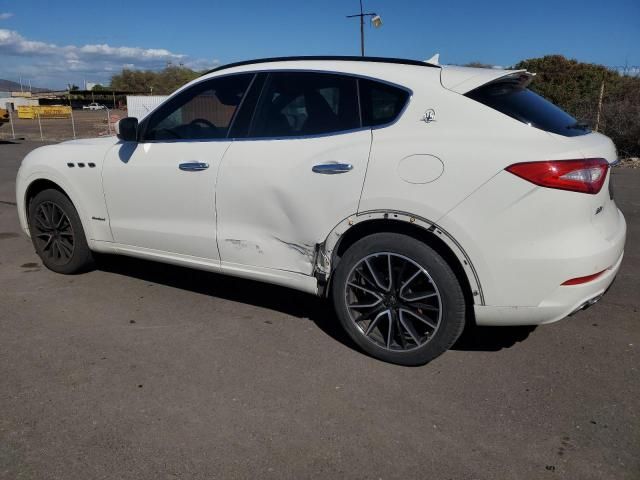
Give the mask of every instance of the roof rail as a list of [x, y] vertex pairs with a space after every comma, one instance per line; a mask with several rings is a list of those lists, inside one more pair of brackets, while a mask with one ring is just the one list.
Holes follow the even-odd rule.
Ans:
[[222, 70], [234, 67], [242, 66], [261, 63], [269, 63], [283, 61], [310, 61], [317, 60], [340, 61], [351, 61], [362, 62], [383, 63], [398, 64], [438, 68], [441, 66], [432, 64], [422, 61], [406, 59], [396, 58], [357, 56], [290, 56], [288, 57], [275, 57], [242, 61], [223, 65], [207, 71], [201, 75], [205, 75]]

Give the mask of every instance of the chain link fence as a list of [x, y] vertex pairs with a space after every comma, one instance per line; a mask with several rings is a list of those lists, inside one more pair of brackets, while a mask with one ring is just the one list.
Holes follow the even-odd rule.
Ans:
[[0, 108], [6, 108], [9, 115], [8, 121], [0, 124], [0, 140], [37, 140], [60, 141], [81, 138], [86, 138], [115, 135], [114, 124], [119, 120], [127, 115], [125, 110], [103, 108], [98, 110], [78, 109], [73, 110], [68, 107], [64, 113], [49, 114], [37, 110], [31, 115], [25, 115], [7, 105]]

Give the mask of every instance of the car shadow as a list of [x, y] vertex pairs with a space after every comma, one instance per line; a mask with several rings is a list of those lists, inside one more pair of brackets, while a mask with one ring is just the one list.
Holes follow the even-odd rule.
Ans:
[[525, 340], [535, 330], [536, 326], [484, 326], [468, 325], [458, 340], [451, 348], [451, 350], [466, 351], [478, 351], [493, 352], [498, 351], [512, 347], [516, 344]]
[[98, 270], [134, 278], [157, 284], [164, 285], [218, 298], [247, 304], [279, 312], [296, 317], [310, 320], [329, 336], [356, 350], [356, 345], [342, 330], [330, 303], [321, 298], [302, 292], [276, 285], [225, 275], [124, 256], [100, 254], [96, 256], [96, 266]]
[[[357, 350], [357, 346], [344, 332], [329, 301], [296, 290], [246, 279], [140, 259], [122, 256], [101, 254], [96, 256], [96, 266], [98, 270], [184, 290], [268, 309], [311, 321], [324, 333], [348, 347]], [[461, 351], [486, 351], [491, 352], [509, 348], [527, 338], [536, 327], [481, 327], [469, 325], [451, 349]]]

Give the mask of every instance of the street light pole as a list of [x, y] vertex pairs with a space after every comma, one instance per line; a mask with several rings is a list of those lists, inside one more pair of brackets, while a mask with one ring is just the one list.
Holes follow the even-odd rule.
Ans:
[[365, 56], [364, 35], [364, 18], [362, 0], [360, 0], [360, 25], [361, 47], [361, 56]]
[[360, 7], [360, 13], [346, 16], [346, 18], [354, 18], [358, 17], [360, 22], [360, 44], [361, 56], [365, 56], [365, 51], [364, 28], [364, 17], [370, 17], [374, 27], [378, 28], [382, 25], [382, 21], [380, 17], [375, 12], [371, 12], [365, 13], [363, 10], [363, 5], [362, 0], [359, 1]]

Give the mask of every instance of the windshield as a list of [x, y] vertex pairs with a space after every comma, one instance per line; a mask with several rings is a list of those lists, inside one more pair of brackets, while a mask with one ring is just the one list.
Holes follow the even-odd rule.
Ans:
[[587, 125], [579, 122], [570, 115], [549, 101], [518, 83], [511, 81], [504, 81], [485, 85], [466, 94], [466, 96], [517, 120], [542, 130], [569, 137], [583, 135], [590, 132]]

